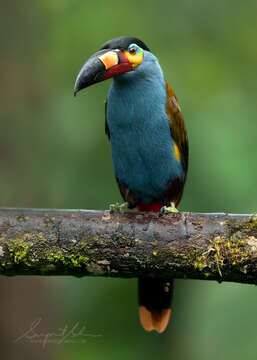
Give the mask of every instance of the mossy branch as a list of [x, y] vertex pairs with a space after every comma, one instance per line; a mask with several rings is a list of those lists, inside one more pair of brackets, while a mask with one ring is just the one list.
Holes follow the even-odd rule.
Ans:
[[215, 280], [257, 284], [257, 217], [253, 215], [183, 213], [170, 214], [160, 217], [156, 214], [150, 213], [136, 213], [128, 212], [111, 214], [107, 211], [55, 210], [23, 209], [2, 209], [0, 211], [0, 274], [5, 275], [56, 275], [132, 277], [149, 276], [168, 278], [187, 278]]

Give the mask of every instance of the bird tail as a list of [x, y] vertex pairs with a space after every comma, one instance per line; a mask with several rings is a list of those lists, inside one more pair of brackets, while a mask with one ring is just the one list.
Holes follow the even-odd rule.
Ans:
[[173, 294], [173, 280], [165, 280], [149, 278], [139, 278], [138, 283], [139, 311], [140, 320], [142, 325], [145, 330], [150, 331], [154, 330], [161, 334], [165, 330], [168, 324], [171, 313], [171, 305]]

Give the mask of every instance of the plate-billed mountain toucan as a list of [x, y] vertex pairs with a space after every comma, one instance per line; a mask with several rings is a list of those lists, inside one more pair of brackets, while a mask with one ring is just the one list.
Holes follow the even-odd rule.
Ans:
[[[181, 200], [188, 167], [188, 138], [182, 113], [175, 94], [170, 85], [165, 81], [162, 70], [157, 59], [142, 41], [133, 37], [121, 37], [106, 42], [98, 52], [91, 56], [82, 68], [77, 77], [74, 90], [75, 95], [80, 90], [98, 82], [108, 79], [113, 77], [113, 82], [109, 90], [106, 107], [105, 131], [110, 141], [114, 171], [122, 197], [127, 202], [128, 208], [136, 208], [140, 211], [166, 212], [175, 210]], [[173, 291], [173, 279], [139, 278], [139, 313], [142, 326], [148, 331], [155, 330], [160, 333], [164, 331], [168, 323], [171, 311], [171, 303]]]

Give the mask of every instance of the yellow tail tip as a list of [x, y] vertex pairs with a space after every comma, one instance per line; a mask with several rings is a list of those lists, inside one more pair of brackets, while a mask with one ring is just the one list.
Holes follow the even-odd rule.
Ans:
[[150, 311], [144, 306], [140, 306], [139, 309], [139, 313], [140, 321], [142, 326], [146, 331], [150, 331], [154, 330], [160, 333], [164, 332], [168, 324], [171, 313], [171, 309], [162, 309], [159, 311]]

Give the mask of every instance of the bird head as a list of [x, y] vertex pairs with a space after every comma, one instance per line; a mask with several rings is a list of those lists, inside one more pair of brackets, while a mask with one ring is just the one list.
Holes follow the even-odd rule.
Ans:
[[111, 40], [105, 43], [98, 52], [97, 52], [88, 59], [81, 69], [77, 77], [74, 88], [74, 95], [76, 95], [78, 91], [96, 83], [118, 76], [120, 76], [125, 73], [133, 72], [138, 70], [143, 62], [146, 53], [150, 52], [149, 48], [139, 39], [132, 37], [120, 37]]

